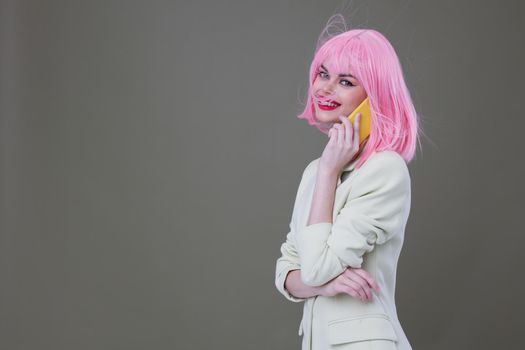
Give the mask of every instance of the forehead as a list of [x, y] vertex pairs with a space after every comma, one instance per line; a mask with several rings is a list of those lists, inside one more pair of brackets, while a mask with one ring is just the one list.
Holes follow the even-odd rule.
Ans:
[[353, 75], [352, 65], [348, 57], [335, 57], [331, 55], [322, 60], [321, 61], [319, 67], [325, 67], [329, 72], [337, 74], [349, 75]]

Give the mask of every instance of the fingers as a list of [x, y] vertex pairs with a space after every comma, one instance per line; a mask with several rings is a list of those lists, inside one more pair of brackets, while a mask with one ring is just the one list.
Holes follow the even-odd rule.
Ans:
[[342, 124], [336, 123], [333, 126], [334, 132], [337, 136], [336, 140], [334, 140], [339, 146], [343, 146], [342, 145], [345, 141], [345, 132], [344, 127]]
[[373, 297], [372, 296], [368, 282], [363, 277], [356, 273], [350, 270], [347, 270], [346, 276], [350, 279], [357, 283], [365, 295], [366, 295], [367, 299], [371, 299]]
[[360, 127], [361, 113], [358, 113], [356, 116], [354, 123], [355, 124], [353, 128], [354, 133], [353, 138], [354, 147], [357, 149], [359, 148], [359, 139]]
[[329, 132], [329, 136], [330, 138], [329, 142], [336, 143], [338, 142], [338, 134], [337, 127], [335, 127], [339, 124], [335, 124], [330, 128]]
[[369, 273], [362, 269], [352, 269], [353, 272], [359, 275], [365, 280], [366, 280], [369, 286], [377, 291], [381, 290], [380, 289], [378, 284], [372, 277]]
[[367, 296], [359, 284], [345, 277], [341, 280], [341, 282], [344, 287], [345, 292], [355, 298], [359, 298], [362, 302], [367, 300]]
[[353, 137], [354, 133], [353, 132], [353, 128], [352, 124], [347, 117], [341, 116], [339, 118], [342, 122], [341, 126], [342, 126], [345, 131], [346, 131], [344, 137], [344, 143], [351, 145], [353, 141]]
[[360, 294], [365, 296], [366, 300], [371, 300], [372, 296], [368, 282], [362, 277], [358, 274], [349, 269], [347, 269], [344, 274], [349, 280], [353, 282], [358, 286]]
[[359, 123], [362, 115], [358, 113], [355, 120], [353, 124], [347, 117], [343, 116], [339, 116], [341, 123], [334, 123], [328, 132], [329, 140], [329, 144], [333, 145], [337, 145], [337, 147], [342, 149], [351, 151], [353, 156], [359, 149]]

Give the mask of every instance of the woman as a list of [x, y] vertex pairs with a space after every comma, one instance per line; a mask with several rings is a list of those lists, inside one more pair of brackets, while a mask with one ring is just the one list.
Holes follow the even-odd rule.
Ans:
[[[305, 110], [298, 117], [306, 120], [328, 136], [329, 140], [320, 158], [315, 159], [306, 166], [297, 192], [289, 231], [281, 248], [282, 256], [277, 259], [275, 283], [278, 290], [291, 302], [304, 302], [303, 314], [298, 334], [303, 336], [302, 349], [402, 349], [412, 349], [398, 319], [395, 304], [396, 269], [404, 238], [404, 232], [410, 209], [411, 191], [410, 178], [407, 166], [414, 156], [418, 134], [418, 119], [408, 90], [405, 84], [400, 63], [392, 46], [382, 34], [373, 29], [353, 29], [329, 38], [316, 52], [310, 68], [309, 86]], [[353, 126], [346, 117], [368, 96], [372, 113], [370, 136], [359, 145], [359, 117]]]

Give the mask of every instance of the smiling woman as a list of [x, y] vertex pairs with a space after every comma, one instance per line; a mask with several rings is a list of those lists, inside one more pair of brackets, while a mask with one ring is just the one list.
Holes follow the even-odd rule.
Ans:
[[[411, 196], [411, 184], [407, 163], [413, 158], [418, 134], [418, 118], [405, 83], [397, 55], [388, 40], [374, 29], [355, 29], [340, 33], [326, 41], [316, 52], [310, 68], [310, 83], [305, 110], [299, 117], [329, 136], [329, 140], [321, 156], [308, 164], [303, 173], [297, 192], [289, 230], [276, 263], [275, 286], [291, 302], [304, 302], [299, 334], [303, 336], [302, 350], [341, 349], [410, 350], [411, 346], [397, 316], [395, 301], [396, 270], [404, 239], [404, 233], [410, 210]], [[371, 119], [370, 136], [359, 145], [359, 118], [352, 125], [347, 118], [367, 97], [370, 101]]]
[[[385, 36], [373, 29], [353, 29], [327, 38], [325, 33], [330, 33], [333, 21], [345, 19], [336, 14], [328, 22], [320, 37], [320, 42], [326, 40], [317, 50], [310, 66], [309, 77], [309, 84], [304, 111], [298, 117], [317, 127], [322, 132], [328, 135], [328, 130], [340, 122], [338, 116], [348, 116], [368, 95], [372, 117], [371, 130], [367, 148], [363, 150], [362, 158], [358, 164], [358, 168], [365, 162], [374, 150], [396, 150], [408, 163], [414, 157], [417, 141], [420, 133], [419, 120], [408, 89], [405, 82], [401, 66], [395, 50]], [[321, 108], [322, 103], [335, 102], [337, 106], [333, 109]]]
[[325, 61], [318, 69], [312, 88], [314, 92], [315, 108], [317, 120], [323, 123], [335, 123], [339, 122], [339, 116], [344, 115], [348, 116], [367, 96], [365, 89], [351, 73], [342, 73], [330, 75], [328, 68], [325, 66], [333, 67], [333, 58], [329, 57]]

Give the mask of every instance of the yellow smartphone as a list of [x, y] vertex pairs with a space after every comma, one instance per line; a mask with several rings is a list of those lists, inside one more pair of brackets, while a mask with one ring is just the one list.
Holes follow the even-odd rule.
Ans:
[[371, 114], [368, 95], [360, 104], [348, 117], [353, 126], [354, 124], [355, 118], [358, 113], [362, 113], [361, 114], [359, 125], [359, 144], [370, 135]]

